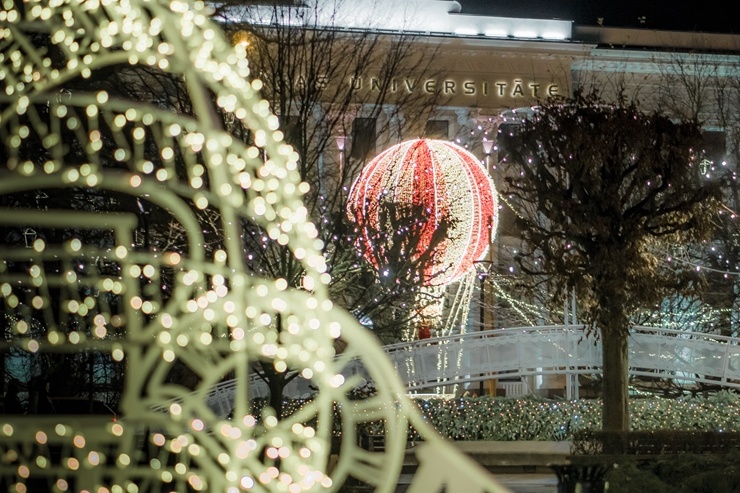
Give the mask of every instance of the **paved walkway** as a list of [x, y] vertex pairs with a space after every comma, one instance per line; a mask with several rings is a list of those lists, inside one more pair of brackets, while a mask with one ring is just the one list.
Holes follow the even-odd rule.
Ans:
[[[454, 441], [455, 446], [491, 472], [500, 483], [508, 488], [514, 493], [557, 493], [557, 478], [554, 472], [548, 466], [555, 464], [567, 464], [570, 451], [570, 442], [522, 441]], [[412, 448], [406, 454], [404, 469], [409, 473], [413, 473], [417, 464]], [[403, 479], [410, 480], [410, 475]]]
[[539, 441], [457, 441], [455, 446], [484, 466], [490, 468], [527, 466], [546, 467], [552, 464], [564, 464], [568, 462], [567, 458], [570, 453], [571, 442]]
[[495, 474], [495, 478], [499, 483], [508, 488], [514, 493], [557, 493], [557, 477], [553, 474], [545, 474], [533, 473], [531, 474]]
[[507, 442], [497, 441], [475, 441], [473, 442], [456, 442], [456, 446], [492, 472], [498, 481], [503, 485], [511, 489], [513, 493], [556, 493], [558, 481], [556, 475], [548, 466], [552, 464], [562, 464], [567, 463], [567, 457], [570, 453], [570, 442], [522, 441]]
[[[524, 472], [550, 472], [549, 465], [569, 463], [568, 457], [570, 453], [570, 442], [538, 441], [458, 441], [453, 443], [461, 451], [483, 466], [492, 471], [515, 473]], [[405, 454], [404, 466], [413, 467], [418, 465], [414, 449], [410, 447]]]

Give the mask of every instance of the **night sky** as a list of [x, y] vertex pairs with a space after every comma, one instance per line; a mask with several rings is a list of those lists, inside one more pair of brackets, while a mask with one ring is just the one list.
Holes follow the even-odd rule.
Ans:
[[603, 25], [607, 27], [623, 27], [668, 29], [687, 31], [731, 33], [740, 33], [740, 19], [730, 11], [732, 3], [725, 0], [707, 0], [690, 2], [681, 0], [527, 0], [457, 0], [462, 6], [462, 13], [512, 17], [523, 17], [572, 20], [581, 25], [597, 25], [597, 18], [603, 18]]

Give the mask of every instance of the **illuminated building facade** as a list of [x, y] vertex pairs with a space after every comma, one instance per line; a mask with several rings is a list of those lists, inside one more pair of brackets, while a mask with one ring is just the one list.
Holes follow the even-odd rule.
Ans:
[[[335, 10], [323, 12], [310, 6], [292, 7], [315, 15], [314, 29], [335, 30], [349, 38], [362, 31], [409, 39], [418, 53], [427, 54], [431, 60], [422, 73], [399, 70], [390, 77], [381, 75], [381, 68], [367, 70], [342, 80], [326, 80], [321, 83], [352, 85], [358, 104], [346, 117], [348, 124], [336, 133], [337, 143], [324, 153], [324, 162], [328, 167], [351, 154], [369, 159], [401, 141], [421, 137], [454, 141], [483, 160], [498, 183], [496, 133], [539, 102], [551, 97], [572, 95], [575, 91], [597, 89], [607, 100], [621, 92], [630, 97], [638, 97], [644, 108], [662, 110], [678, 117], [699, 119], [705, 130], [706, 174], [725, 163], [732, 165], [740, 133], [737, 88], [740, 84], [740, 39], [739, 35], [583, 26], [564, 20], [508, 18], [466, 14], [458, 2], [441, 0], [386, 1], [365, 2], [346, 0]], [[488, 259], [477, 266], [481, 278], [494, 270], [503, 274], [515, 271], [511, 258], [518, 240], [510, 212], [502, 199], [497, 241]], [[225, 21], [269, 27], [279, 17], [273, 7], [226, 10]], [[423, 120], [400, 129], [415, 115], [391, 109], [394, 95], [426, 97], [435, 102]], [[469, 319], [471, 330], [512, 325], [506, 315], [472, 309]], [[382, 111], [371, 114], [363, 109], [384, 90], [389, 94]], [[473, 297], [475, 303], [491, 307], [495, 290]], [[550, 322], [533, 312], [519, 319], [534, 325]], [[353, 183], [360, 169], [343, 184]]]

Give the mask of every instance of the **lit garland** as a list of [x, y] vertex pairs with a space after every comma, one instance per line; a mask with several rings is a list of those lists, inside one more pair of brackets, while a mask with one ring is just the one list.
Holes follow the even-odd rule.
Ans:
[[[421, 139], [401, 143], [385, 151], [367, 165], [353, 185], [348, 200], [348, 216], [359, 226], [362, 237], [360, 246], [365, 257], [381, 272], [386, 267], [378, 263], [392, 247], [384, 241], [403, 232], [393, 230], [394, 225], [385, 219], [383, 209], [389, 205], [406, 207], [411, 211], [420, 211], [424, 216], [411, 226], [410, 234], [418, 236], [418, 242], [408, 254], [412, 263], [418, 260], [430, 249], [435, 249], [434, 259], [424, 267], [423, 280], [427, 285], [442, 286], [456, 281], [472, 268], [474, 262], [484, 257], [495, 235], [497, 220], [497, 198], [491, 179], [475, 156], [455, 144], [444, 141]], [[436, 230], [448, 227], [446, 237], [435, 245], [433, 239]], [[379, 238], [378, 233], [384, 234], [385, 238]]]
[[[547, 313], [542, 307], [513, 297], [502, 288], [499, 282], [494, 279], [490, 281], [496, 295], [512, 309], [515, 313], [519, 315], [524, 322], [533, 326], [536, 325], [536, 321], [529, 317], [534, 317], [537, 319], [548, 320]], [[529, 315], [525, 313], [529, 311]]]

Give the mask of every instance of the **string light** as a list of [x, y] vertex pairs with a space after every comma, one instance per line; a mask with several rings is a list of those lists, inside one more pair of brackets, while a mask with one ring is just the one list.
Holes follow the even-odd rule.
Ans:
[[[586, 430], [600, 430], [603, 405], [601, 399], [585, 399], [569, 401], [545, 399], [536, 397], [500, 398], [482, 396], [453, 398], [449, 397], [421, 398], [414, 399], [428, 422], [432, 424], [440, 434], [450, 439], [464, 441], [514, 441], [518, 440], [561, 441], [570, 440], [575, 432]], [[676, 399], [667, 399], [644, 396], [640, 399], [631, 399], [629, 405], [631, 430], [696, 430], [736, 432], [740, 431], [740, 398], [736, 395], [725, 391], [708, 397], [691, 397]], [[365, 432], [372, 435], [382, 435], [385, 422], [381, 420], [373, 421], [368, 419], [362, 428]], [[299, 413], [308, 402], [299, 400], [287, 400], [286, 409], [290, 415]], [[414, 429], [409, 429], [408, 439], [415, 442], [419, 437]], [[341, 415], [342, 409], [335, 407], [335, 416]]]

